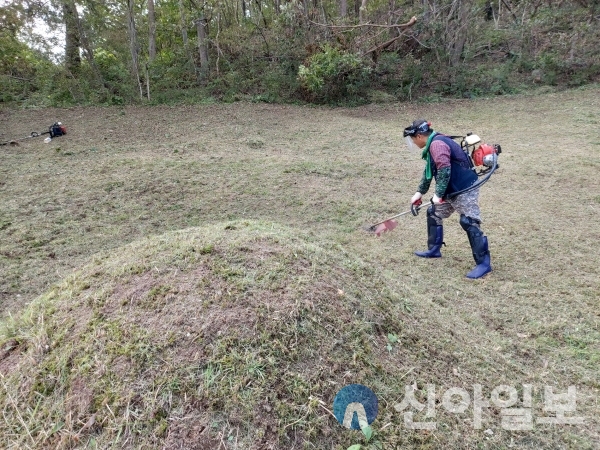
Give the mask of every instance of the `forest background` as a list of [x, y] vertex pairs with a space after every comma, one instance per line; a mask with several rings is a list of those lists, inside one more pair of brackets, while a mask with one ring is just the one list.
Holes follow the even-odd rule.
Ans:
[[[421, 99], [433, 101], [446, 96], [468, 98], [524, 92], [536, 86], [572, 87], [600, 81], [600, 0], [591, 0], [313, 0], [5, 0], [0, 2], [0, 105], [59, 106], [95, 104], [231, 102], [241, 100], [267, 102], [303, 102], [352, 105], [375, 102]], [[42, 36], [39, 32], [41, 23], [48, 31]]]

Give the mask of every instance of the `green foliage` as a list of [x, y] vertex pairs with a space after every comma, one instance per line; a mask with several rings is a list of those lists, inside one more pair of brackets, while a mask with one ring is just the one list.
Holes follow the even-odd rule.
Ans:
[[122, 60], [118, 58], [114, 51], [109, 50], [102, 48], [95, 51], [95, 62], [104, 80], [109, 83], [116, 84], [126, 83], [129, 82], [129, 73]]
[[294, 61], [289, 60], [287, 64], [273, 65], [270, 70], [266, 72], [262, 81], [263, 93], [259, 95], [262, 99], [261, 101], [274, 102], [280, 101], [293, 98], [300, 89], [300, 85], [295, 73], [295, 66]]
[[308, 97], [314, 101], [326, 103], [337, 102], [344, 100], [350, 100], [359, 101], [364, 100], [371, 70], [370, 66], [358, 55], [342, 51], [326, 44], [321, 51], [314, 54], [309, 58], [306, 65], [300, 65], [298, 71], [298, 78], [303, 88], [308, 92]]
[[5, 29], [0, 28], [0, 80], [2, 87], [0, 94], [0, 102], [16, 102], [24, 101], [34, 93], [43, 87], [44, 76], [53, 65], [38, 52], [33, 50], [23, 43]]
[[[309, 3], [307, 10], [299, 3], [245, 2], [246, 15], [236, 7], [210, 0], [202, 4], [207, 21], [209, 67], [200, 74], [197, 30], [193, 22], [200, 14], [194, 3], [167, 0], [156, 4], [156, 58], [150, 61], [148, 45], [149, 17], [140, 3], [134, 9], [137, 37], [139, 81], [135, 79], [127, 27], [128, 15], [125, 3], [88, 3], [79, 13], [85, 38], [81, 42], [82, 65], [76, 73], [67, 73], [49, 52], [50, 44], [23, 37], [33, 17], [45, 20], [57, 34], [59, 15], [33, 5], [27, 10], [19, 1], [0, 7], [0, 80], [2, 84], [0, 102], [16, 102], [23, 105], [123, 104], [149, 101], [154, 104], [192, 103], [214, 101], [292, 102], [300, 100], [318, 103], [355, 105], [371, 101], [378, 102], [420, 99], [440, 99], [445, 96], [466, 97], [507, 94], [521, 91], [539, 83], [556, 86], [578, 86], [597, 81], [600, 68], [600, 50], [594, 43], [600, 39], [597, 2], [515, 2], [512, 9], [494, 7], [493, 20], [486, 20], [486, 0], [477, 0], [455, 9], [451, 0], [440, 0], [438, 7], [449, 14], [433, 15], [424, 10], [419, 2], [400, 1], [397, 5], [408, 18], [414, 14], [419, 18], [397, 41], [395, 31], [376, 28], [366, 24], [354, 28], [359, 19], [352, 10], [345, 18], [339, 17], [336, 2]], [[373, 0], [363, 12], [369, 24], [382, 24], [401, 19], [390, 15], [388, 2]], [[323, 22], [323, 17], [336, 28], [314, 26], [313, 22]], [[469, 27], [458, 26], [466, 20]], [[47, 50], [33, 50], [35, 45]]]
[[397, 335], [392, 333], [388, 333], [387, 337], [388, 343], [386, 346], [386, 347], [389, 352], [393, 349], [393, 345], [397, 343], [399, 339]]
[[382, 87], [394, 93], [398, 99], [411, 100], [414, 92], [418, 89], [421, 84], [428, 66], [423, 64], [421, 59], [416, 58], [412, 53], [402, 57], [396, 52], [389, 52], [381, 55], [376, 68], [377, 78], [378, 82], [382, 84]]

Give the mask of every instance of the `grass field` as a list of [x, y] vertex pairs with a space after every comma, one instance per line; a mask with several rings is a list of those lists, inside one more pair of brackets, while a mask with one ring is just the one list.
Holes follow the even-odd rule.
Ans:
[[[600, 284], [598, 280], [600, 225], [600, 87], [480, 100], [376, 105], [347, 109], [251, 104], [193, 106], [0, 110], [4, 132], [0, 141], [29, 135], [60, 119], [69, 133], [46, 144], [39, 138], [0, 148], [0, 307], [4, 319], [0, 332], [0, 407], [5, 421], [0, 427], [1, 448], [109, 448], [344, 449], [359, 442], [367, 448], [595, 449], [600, 447], [598, 392], [600, 385]], [[470, 281], [463, 276], [474, 266], [467, 239], [455, 216], [446, 221], [443, 259], [430, 261], [416, 258], [412, 252], [426, 247], [425, 215], [402, 217], [397, 228], [378, 239], [364, 231], [365, 226], [406, 209], [420, 179], [424, 162], [405, 148], [401, 129], [420, 116], [429, 119], [437, 130], [450, 134], [476, 132], [487, 142], [502, 144], [501, 167], [481, 191], [482, 226], [489, 239], [494, 271], [482, 280]], [[499, 407], [484, 408], [481, 429], [474, 426], [472, 406], [460, 415], [443, 409], [442, 394], [450, 388], [464, 388], [473, 399], [473, 385], [481, 385], [486, 398], [499, 384], [516, 387], [522, 408], [524, 385], [532, 385], [533, 430], [507, 431]], [[352, 382], [370, 386], [380, 399], [375, 438], [368, 444], [359, 432], [344, 429], [330, 414], [336, 391]], [[427, 384], [437, 386], [436, 430], [408, 430], [394, 405], [403, 399], [406, 385], [417, 387], [425, 404]], [[544, 386], [553, 386], [556, 394], [576, 386], [576, 410], [565, 415], [585, 418], [582, 425], [548, 425], [536, 421], [554, 413], [544, 410]]]

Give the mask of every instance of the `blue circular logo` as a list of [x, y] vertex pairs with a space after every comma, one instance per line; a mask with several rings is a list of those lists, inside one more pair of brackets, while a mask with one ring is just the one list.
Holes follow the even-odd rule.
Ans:
[[350, 429], [359, 430], [370, 424], [376, 419], [378, 412], [378, 399], [372, 390], [365, 386], [360, 384], [352, 384], [344, 387], [337, 393], [333, 403], [333, 411], [336, 418], [340, 424]]

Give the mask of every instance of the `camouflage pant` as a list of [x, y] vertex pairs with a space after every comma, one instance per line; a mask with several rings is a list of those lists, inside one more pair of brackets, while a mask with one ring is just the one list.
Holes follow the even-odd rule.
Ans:
[[478, 204], [479, 192], [479, 188], [465, 193], [461, 194], [456, 197], [441, 204], [435, 206], [435, 212], [433, 217], [435, 218], [437, 225], [442, 225], [442, 219], [448, 218], [455, 211], [461, 215], [463, 214], [468, 217], [481, 221], [480, 214], [480, 209]]

